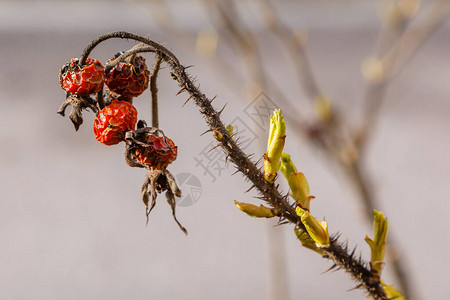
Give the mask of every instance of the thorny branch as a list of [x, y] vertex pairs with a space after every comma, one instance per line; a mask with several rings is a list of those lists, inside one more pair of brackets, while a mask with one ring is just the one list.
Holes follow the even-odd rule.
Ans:
[[[93, 48], [100, 42], [109, 38], [121, 38], [134, 39], [150, 46], [131, 49], [116, 59], [115, 62], [121, 61], [126, 57], [141, 52], [154, 52], [163, 60], [168, 64], [172, 71], [171, 76], [178, 83], [181, 88], [180, 92], [185, 91], [198, 107], [210, 129], [220, 132], [223, 137], [219, 144], [226, 154], [229, 159], [235, 164], [237, 169], [248, 179], [259, 192], [263, 200], [269, 203], [272, 207], [280, 212], [280, 217], [288, 221], [303, 230], [304, 226], [296, 213], [294, 208], [289, 202], [285, 196], [281, 195], [276, 186], [271, 184], [264, 180], [264, 177], [260, 170], [241, 149], [234, 139], [232, 139], [220, 118], [220, 112], [214, 109], [211, 103], [211, 99], [206, 97], [193, 82], [190, 76], [186, 73], [185, 68], [171, 52], [161, 45], [146, 38], [125, 32], [112, 32], [101, 37], [89, 45], [84, 52], [85, 58]], [[358, 282], [358, 287], [365, 288], [368, 293], [375, 299], [387, 299], [383, 289], [383, 285], [378, 277], [373, 276], [366, 263], [361, 260], [354, 257], [354, 253], [349, 253], [347, 247], [338, 242], [338, 238], [334, 237], [330, 242], [330, 247], [322, 249], [325, 257], [332, 260], [337, 267], [344, 269], [351, 274], [352, 278]], [[113, 67], [114, 61], [106, 67], [110, 68]]]

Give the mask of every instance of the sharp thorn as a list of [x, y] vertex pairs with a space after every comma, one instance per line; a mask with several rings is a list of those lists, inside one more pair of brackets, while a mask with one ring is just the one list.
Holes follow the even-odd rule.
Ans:
[[321, 273], [321, 275], [322, 275], [336, 268], [337, 266], [338, 265], [334, 264], [333, 265]]
[[215, 146], [208, 151], [209, 152], [213, 151], [214, 150], [220, 146], [219, 144]]
[[350, 254], [350, 257], [353, 257], [355, 253], [356, 249], [356, 247], [355, 247]]
[[250, 192], [254, 187], [255, 189], [255, 185], [252, 185], [250, 188], [245, 191], [245, 193], [246, 193]]
[[348, 292], [359, 289], [364, 285], [360, 284], [358, 285], [357, 286], [353, 288], [348, 290]]
[[209, 129], [207, 130], [200, 135], [201, 136], [205, 135], [206, 133], [214, 131], [211, 129]]
[[179, 90], [176, 95], [177, 96], [186, 90], [187, 89], [183, 88]]
[[225, 104], [222, 108], [218, 113], [219, 117], [221, 115], [227, 105], [227, 103], [225, 103]]
[[182, 107], [184, 107], [192, 97], [191, 95], [183, 104]]

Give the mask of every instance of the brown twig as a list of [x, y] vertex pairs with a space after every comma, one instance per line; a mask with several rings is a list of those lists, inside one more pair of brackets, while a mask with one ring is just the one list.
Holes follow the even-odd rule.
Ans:
[[220, 28], [224, 28], [226, 33], [232, 44], [235, 44], [241, 56], [241, 61], [249, 72], [252, 83], [256, 83], [261, 90], [270, 91], [273, 96], [285, 112], [285, 117], [290, 120], [301, 120], [302, 118], [298, 110], [291, 103], [282, 91], [268, 75], [263, 68], [263, 63], [257, 45], [257, 39], [252, 33], [244, 29], [240, 26], [241, 20], [234, 4], [233, 1], [227, 1], [216, 0], [212, 1], [204, 1], [207, 8], [213, 7], [217, 13], [218, 19], [221, 23]]
[[276, 11], [276, 9], [270, 0], [260, 0], [261, 7], [265, 16], [267, 26], [289, 51], [290, 55], [300, 79], [300, 83], [306, 93], [307, 97], [312, 101], [313, 101], [323, 94], [320, 89], [317, 81], [313, 74], [310, 62], [303, 43], [299, 41], [299, 40], [291, 30], [282, 23]]
[[358, 134], [357, 141], [358, 148], [363, 151], [371, 133], [371, 129], [378, 118], [386, 91], [392, 81], [405, 67], [432, 34], [435, 31], [447, 20], [450, 14], [450, 1], [446, 0], [435, 0], [424, 12], [424, 17], [417, 25], [413, 24], [405, 31], [385, 53], [380, 59], [383, 66], [385, 75], [382, 81], [367, 86], [365, 96], [365, 100], [366, 108], [364, 112], [364, 117], [365, 123], [362, 129]]
[[153, 69], [151, 74], [150, 81], [150, 86], [152, 101], [152, 127], [159, 128], [158, 109], [158, 90], [156, 81], [160, 68], [161, 62], [162, 64], [162, 59], [160, 56], [156, 56]]

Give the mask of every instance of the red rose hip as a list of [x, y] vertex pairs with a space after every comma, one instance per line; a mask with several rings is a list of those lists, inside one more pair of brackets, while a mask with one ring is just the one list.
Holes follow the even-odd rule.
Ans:
[[111, 91], [125, 97], [136, 97], [143, 93], [148, 86], [150, 73], [147, 68], [144, 58], [140, 56], [136, 56], [131, 63], [129, 62], [123, 61], [111, 69], [111, 71], [106, 75], [105, 83]]
[[102, 109], [98, 114], [97, 118], [94, 120], [93, 127], [97, 140], [106, 145], [113, 145], [125, 140], [126, 131], [134, 130], [137, 120], [137, 111], [133, 105], [125, 101], [114, 100], [111, 104]]
[[149, 166], [153, 169], [164, 169], [177, 158], [177, 148], [174, 143], [170, 138], [164, 137], [159, 137], [152, 134], [149, 134], [147, 138], [147, 147], [139, 147], [136, 151], [136, 160], [141, 163]]
[[73, 58], [71, 62], [64, 65], [60, 70], [59, 79], [61, 87], [67, 92], [81, 96], [87, 96], [99, 92], [103, 86], [104, 80], [104, 67], [97, 59], [87, 58], [85, 65], [81, 66], [80, 67], [78, 58]]

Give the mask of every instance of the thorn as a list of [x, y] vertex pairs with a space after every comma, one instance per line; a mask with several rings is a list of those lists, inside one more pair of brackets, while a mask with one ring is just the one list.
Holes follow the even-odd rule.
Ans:
[[185, 106], [192, 97], [191, 95], [184, 103], [182, 106], [183, 108]]
[[211, 104], [217, 97], [217, 95], [216, 95], [210, 100], [209, 100]]
[[220, 116], [227, 105], [227, 104], [226, 102], [222, 109], [218, 112], [219, 117]]
[[176, 95], [177, 96], [186, 90], [187, 89], [183, 88], [179, 90]]
[[194, 66], [195, 65], [190, 65], [183, 68], [185, 69], [185, 70]]
[[199, 135], [202, 136], [209, 132], [214, 131], [211, 129], [209, 129], [207, 130], [201, 134]]
[[260, 157], [256, 162], [256, 164], [260, 164], [263, 157]]
[[208, 151], [209, 152], [213, 151], [214, 150], [220, 146], [220, 144], [219, 144], [215, 146]]
[[357, 285], [357, 286], [353, 288], [348, 290], [348, 292], [362, 288], [362, 286], [364, 285], [361, 284]]
[[356, 249], [356, 247], [355, 247], [350, 254], [350, 258], [351, 256], [353, 259]]
[[273, 226], [276, 227], [288, 224], [291, 222], [287, 221], [282, 221], [284, 222], [279, 222], [275, 225]]
[[244, 192], [246, 193], [250, 192], [254, 187], [255, 189], [255, 185], [252, 185], [249, 189]]
[[[338, 265], [334, 264], [333, 265], [321, 273], [321, 275], [322, 275], [336, 268], [337, 266]], [[336, 271], [338, 270], [333, 270]]]

